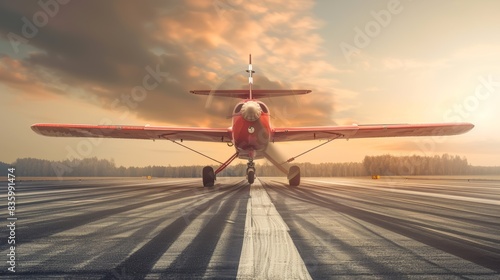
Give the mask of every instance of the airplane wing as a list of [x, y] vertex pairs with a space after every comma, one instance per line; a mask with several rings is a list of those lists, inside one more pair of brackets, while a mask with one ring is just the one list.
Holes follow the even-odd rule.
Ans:
[[231, 141], [231, 130], [228, 128], [200, 128], [151, 126], [105, 125], [60, 124], [35, 124], [31, 126], [32, 130], [41, 135], [57, 137], [94, 137], [113, 138], [136, 139], [153, 139], [182, 140], [195, 141], [218, 142], [224, 142]]
[[301, 127], [275, 128], [273, 131], [272, 141], [276, 142], [289, 141], [313, 140], [320, 139], [333, 139], [337, 138], [341, 139], [362, 138], [385, 137], [423, 136], [432, 136], [455, 135], [464, 133], [472, 129], [475, 125], [468, 123], [439, 123], [437, 124], [386, 124], [364, 125], [336, 126], [310, 127]]

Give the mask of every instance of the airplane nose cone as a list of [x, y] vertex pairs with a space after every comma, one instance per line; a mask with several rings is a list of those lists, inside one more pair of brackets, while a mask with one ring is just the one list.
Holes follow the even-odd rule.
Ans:
[[247, 101], [249, 102], [244, 103], [242, 107], [241, 112], [242, 115], [245, 120], [253, 122], [259, 119], [262, 112], [262, 110], [260, 106], [257, 102], [251, 101]]

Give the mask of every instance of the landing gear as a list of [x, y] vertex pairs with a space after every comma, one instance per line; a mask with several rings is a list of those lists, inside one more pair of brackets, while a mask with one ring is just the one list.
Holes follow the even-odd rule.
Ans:
[[226, 162], [222, 163], [220, 161], [221, 165], [218, 169], [214, 171], [212, 167], [208, 166], [204, 167], [202, 172], [203, 182], [203, 186], [206, 187], [212, 187], [214, 186], [214, 182], [216, 179], [216, 175], [227, 167], [234, 159], [238, 157], [239, 152], [237, 152], [229, 158]]
[[203, 182], [203, 186], [206, 187], [214, 187], [215, 175], [213, 168], [209, 166], [207, 166], [203, 168], [202, 172]]
[[246, 170], [247, 175], [247, 179], [249, 184], [253, 184], [255, 179], [255, 166], [252, 159], [251, 158], [247, 164], [247, 172]]
[[247, 172], [248, 183], [251, 184], [253, 184], [255, 179], [255, 172], [252, 170], [251, 170]]
[[300, 168], [297, 166], [291, 166], [289, 170], [288, 176], [287, 176], [289, 181], [289, 185], [292, 187], [300, 185]]

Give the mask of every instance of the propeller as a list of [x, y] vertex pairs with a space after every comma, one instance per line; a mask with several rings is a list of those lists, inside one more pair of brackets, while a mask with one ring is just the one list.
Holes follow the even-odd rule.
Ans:
[[242, 86], [237, 82], [237, 78], [241, 73], [241, 69], [234, 67], [232, 69], [225, 71], [227, 72], [221, 76], [223, 77], [221, 80], [213, 89], [208, 96], [205, 103], [205, 110], [217, 116], [222, 117], [227, 119], [232, 117], [232, 111], [237, 99], [218, 97], [212, 93], [219, 89], [230, 88], [237, 88]]
[[[287, 175], [288, 174], [289, 166], [287, 159], [283, 155], [277, 148], [273, 142], [269, 142], [263, 152], [265, 158], [269, 161], [275, 166], [283, 173]], [[268, 141], [269, 137], [265, 128], [259, 119], [254, 122], [253, 125], [256, 131], [261, 132], [255, 136], [262, 139], [260, 139], [259, 142], [263, 142]]]
[[283, 155], [276, 147], [274, 143], [269, 143], [266, 148], [264, 152], [264, 154], [267, 160], [268, 160], [282, 172], [286, 175], [288, 175], [288, 171], [290, 166], [286, 159]]

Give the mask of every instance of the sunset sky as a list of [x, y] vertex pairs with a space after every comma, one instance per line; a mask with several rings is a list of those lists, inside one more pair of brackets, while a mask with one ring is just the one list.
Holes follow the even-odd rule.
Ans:
[[[354, 1], [280, 1], [202, 0], [179, 1], [90, 1], [46, 0], [40, 1], [0, 1], [0, 87], [2, 131], [0, 161], [9, 162], [24, 157], [58, 160], [81, 156], [114, 159], [117, 165], [131, 166], [212, 164], [213, 162], [168, 141], [106, 139], [99, 141], [77, 138], [56, 138], [37, 135], [29, 127], [35, 123], [70, 123], [97, 124], [105, 122], [116, 124], [211, 127], [224, 128], [231, 126], [228, 116], [238, 100], [190, 95], [189, 89], [243, 88], [247, 82], [246, 69], [250, 52], [253, 59], [255, 87], [309, 89], [314, 92], [305, 96], [263, 100], [270, 108], [274, 127], [395, 123], [472, 122], [476, 127], [467, 134], [443, 138], [354, 139], [349, 141], [335, 141], [298, 159], [297, 162], [360, 162], [365, 155], [431, 155], [447, 153], [466, 157], [472, 165], [500, 165], [500, 15], [500, 1], [412, 1], [408, 0]], [[183, 142], [224, 162], [235, 150], [219, 143]], [[321, 142], [296, 142], [276, 145], [282, 153], [291, 157]], [[139, 97], [132, 92], [152, 72], [158, 73], [156, 86]], [[77, 150], [90, 146], [83, 155]]]

